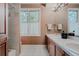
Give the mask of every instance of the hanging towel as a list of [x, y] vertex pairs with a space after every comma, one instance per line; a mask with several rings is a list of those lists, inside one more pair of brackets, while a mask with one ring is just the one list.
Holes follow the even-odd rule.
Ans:
[[62, 30], [63, 27], [62, 24], [58, 24], [58, 30]]
[[47, 26], [48, 30], [52, 30], [52, 24], [47, 24]]

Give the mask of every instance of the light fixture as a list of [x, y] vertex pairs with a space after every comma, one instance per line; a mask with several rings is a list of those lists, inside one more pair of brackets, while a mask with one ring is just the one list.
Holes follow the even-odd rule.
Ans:
[[67, 3], [57, 3], [54, 9], [55, 12], [59, 10], [61, 8], [63, 8], [69, 4]]

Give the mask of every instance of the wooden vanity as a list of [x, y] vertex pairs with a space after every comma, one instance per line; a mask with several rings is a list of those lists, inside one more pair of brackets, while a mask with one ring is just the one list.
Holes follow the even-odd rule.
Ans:
[[46, 43], [46, 47], [48, 51], [50, 56], [66, 56], [67, 55], [56, 43], [52, 40], [46, 36], [45, 37]]
[[5, 35], [1, 35], [0, 38], [0, 56], [7, 56], [8, 55], [8, 51], [7, 40], [7, 36]]

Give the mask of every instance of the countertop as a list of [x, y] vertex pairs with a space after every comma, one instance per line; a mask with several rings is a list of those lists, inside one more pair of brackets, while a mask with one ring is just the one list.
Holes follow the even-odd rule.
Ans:
[[0, 43], [1, 45], [4, 41], [8, 40], [3, 38], [7, 38], [7, 35], [3, 34], [0, 34]]
[[79, 38], [77, 37], [78, 38], [75, 37], [66, 39], [62, 39], [60, 34], [46, 34], [48, 38], [54, 41], [55, 43], [56, 44], [69, 55], [72, 56], [79, 56]]

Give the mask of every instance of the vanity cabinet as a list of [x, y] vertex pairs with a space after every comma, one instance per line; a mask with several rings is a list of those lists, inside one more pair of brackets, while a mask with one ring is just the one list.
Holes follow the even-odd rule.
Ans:
[[6, 45], [4, 42], [1, 46], [0, 44], [0, 56], [5, 56], [6, 54], [6, 47], [5, 49]]
[[45, 41], [46, 47], [50, 56], [55, 56], [55, 43], [50, 39], [46, 36], [45, 37]]
[[48, 40], [48, 51], [50, 56], [55, 56], [55, 46], [54, 42], [51, 41], [53, 40]]
[[65, 56], [65, 53], [64, 52], [60, 47], [56, 46], [56, 56]]
[[6, 37], [4, 38], [0, 38], [0, 56], [6, 56], [8, 54], [7, 43], [7, 38]]
[[46, 38], [47, 43], [46, 41], [46, 43], [48, 50], [50, 56], [65, 56], [65, 52], [56, 44], [54, 43], [56, 42], [52, 42], [54, 41], [45, 36]]

